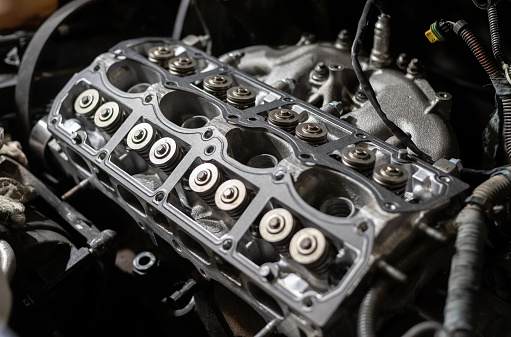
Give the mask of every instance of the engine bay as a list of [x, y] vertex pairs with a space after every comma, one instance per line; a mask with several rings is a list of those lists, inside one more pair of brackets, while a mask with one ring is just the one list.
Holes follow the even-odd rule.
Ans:
[[[19, 30], [3, 37], [6, 54], [1, 91], [5, 114], [0, 123], [5, 134], [0, 152], [0, 215], [0, 336], [154, 335], [169, 336], [509, 336], [509, 214], [511, 133], [511, 81], [504, 42], [507, 21], [501, 19], [510, 5], [507, 1], [435, 3], [422, 11], [420, 3], [304, 1], [296, 4], [286, 1], [233, 1], [129, 2], [78, 0], [63, 2], [34, 32]], [[472, 26], [463, 19], [475, 18]]]

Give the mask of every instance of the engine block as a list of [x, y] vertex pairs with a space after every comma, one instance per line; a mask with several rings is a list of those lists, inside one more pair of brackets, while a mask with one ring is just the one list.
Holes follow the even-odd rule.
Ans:
[[342, 303], [360, 286], [374, 267], [374, 261], [389, 255], [421, 224], [439, 221], [438, 216], [458, 207], [459, 196], [469, 187], [459, 180], [322, 110], [257, 80], [191, 46], [167, 38], [147, 38], [122, 42], [97, 58], [90, 66], [74, 76], [57, 96], [47, 120], [47, 127], [55, 139], [50, 147], [62, 165], [77, 182], [87, 179], [92, 186], [125, 208], [154, 241], [159, 237], [173, 246], [177, 253], [192, 262], [204, 278], [218, 281], [249, 303], [269, 322], [274, 320], [280, 331], [288, 335], [317, 335], [337, 317]]

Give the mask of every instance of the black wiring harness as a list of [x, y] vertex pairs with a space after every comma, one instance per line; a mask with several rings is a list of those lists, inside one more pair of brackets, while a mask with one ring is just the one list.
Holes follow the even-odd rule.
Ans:
[[366, 75], [363, 70], [358, 58], [359, 54], [363, 47], [363, 42], [370, 16], [374, 7], [379, 7], [375, 0], [368, 0], [366, 3], [359, 21], [351, 52], [352, 62], [353, 68], [363, 90], [374, 109], [387, 128], [395, 135], [402, 144], [411, 150], [420, 158], [428, 163], [432, 163], [433, 161], [431, 157], [419, 149], [415, 143], [411, 139], [410, 135], [407, 134], [392, 121], [390, 120], [382, 109], [377, 99], [376, 94]]

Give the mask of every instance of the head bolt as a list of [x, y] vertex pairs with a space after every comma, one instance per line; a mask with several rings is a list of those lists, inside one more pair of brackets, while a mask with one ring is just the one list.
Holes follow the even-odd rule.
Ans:
[[408, 65], [410, 62], [410, 60], [407, 54], [405, 53], [400, 53], [397, 59], [396, 60], [396, 64], [398, 68], [402, 70], [406, 70]]
[[329, 72], [328, 68], [325, 64], [324, 62], [318, 62], [315, 66], [312, 74], [312, 78], [315, 80], [320, 81], [325, 80], [328, 76]]
[[419, 75], [423, 73], [424, 73], [425, 69], [423, 64], [417, 58], [413, 58], [410, 62], [407, 68], [407, 73], [411, 75]]

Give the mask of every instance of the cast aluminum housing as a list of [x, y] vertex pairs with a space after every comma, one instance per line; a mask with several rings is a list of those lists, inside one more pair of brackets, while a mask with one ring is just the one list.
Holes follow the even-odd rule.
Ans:
[[[343, 302], [361, 286], [374, 268], [376, 261], [390, 255], [422, 224], [435, 224], [459, 207], [459, 198], [468, 186], [457, 179], [322, 110], [253, 78], [195, 48], [167, 38], [145, 38], [122, 42], [97, 58], [91, 65], [74, 76], [57, 96], [47, 120], [47, 128], [56, 139], [49, 145], [61, 164], [76, 181], [88, 179], [92, 186], [125, 208], [156, 244], [160, 238], [171, 244], [179, 254], [193, 263], [204, 278], [218, 281], [249, 303], [267, 322], [274, 321], [279, 331], [290, 336], [319, 336], [338, 319]], [[331, 255], [327, 275], [317, 275], [309, 268], [294, 261], [290, 255], [278, 250], [259, 235], [258, 226], [265, 213], [282, 207], [291, 213], [299, 228], [315, 228], [325, 236]], [[240, 214], [231, 215], [204, 201], [190, 186], [189, 177], [193, 170], [203, 163], [215, 164], [225, 181], [237, 179], [245, 186], [249, 197]], [[165, 170], [150, 164], [148, 154], [129, 149], [127, 140], [130, 130], [139, 123], [148, 123], [155, 132], [155, 141], [164, 137], [172, 138], [182, 153], [173, 168]], [[357, 171], [342, 162], [343, 150], [355, 146], [371, 151], [376, 157], [376, 166], [393, 164], [406, 171], [408, 177], [402, 194], [377, 183], [371, 176]], [[74, 107], [77, 97], [87, 89], [96, 89], [105, 102], [116, 102], [123, 114], [122, 123], [106, 132], [96, 126], [93, 119], [76, 113]], [[241, 110], [204, 91], [201, 83], [205, 77], [219, 74], [229, 76], [235, 85], [248, 88], [256, 93], [255, 106]], [[267, 122], [269, 111], [287, 107], [298, 114], [300, 123], [314, 123], [328, 132], [325, 144], [310, 145], [289, 132]], [[166, 68], [147, 60], [148, 50], [157, 46], [171, 47], [176, 57], [186, 57], [196, 62], [196, 70], [175, 76]], [[332, 203], [338, 207], [327, 208]]]

